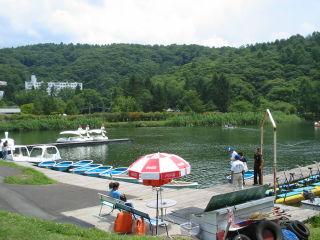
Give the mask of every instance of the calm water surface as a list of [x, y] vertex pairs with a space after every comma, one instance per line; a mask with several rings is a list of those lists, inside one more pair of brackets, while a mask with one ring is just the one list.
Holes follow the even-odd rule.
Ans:
[[[230, 145], [238, 151], [243, 151], [249, 160], [249, 168], [253, 166], [253, 158], [254, 148], [260, 145], [260, 131], [258, 127], [240, 127], [233, 129], [224, 129], [220, 127], [159, 127], [157, 128], [120, 128], [108, 129], [108, 135], [110, 139], [125, 138], [131, 138], [134, 142], [128, 143], [107, 144], [87, 147], [81, 147], [59, 148], [63, 160], [75, 160], [91, 159], [99, 163], [116, 167], [125, 166], [129, 166], [134, 160], [143, 155], [158, 152], [164, 152], [173, 153], [180, 156], [189, 162], [192, 167], [192, 174], [181, 179], [183, 180], [199, 182], [203, 187], [207, 187], [226, 182], [226, 175], [229, 174], [229, 165], [227, 149]], [[320, 128], [314, 128], [311, 122], [304, 122], [297, 124], [289, 124], [279, 125], [277, 131], [277, 156], [279, 170], [288, 169], [294, 167], [298, 164], [302, 166], [310, 164], [314, 161], [320, 161], [320, 150], [319, 146], [320, 138]], [[30, 131], [28, 132], [13, 132], [9, 133], [9, 137], [14, 138], [17, 144], [26, 144], [49, 143], [54, 142], [59, 136], [59, 131]], [[271, 173], [273, 161], [273, 135], [271, 126], [266, 126], [264, 133], [265, 144], [264, 149], [265, 163], [265, 173]]]

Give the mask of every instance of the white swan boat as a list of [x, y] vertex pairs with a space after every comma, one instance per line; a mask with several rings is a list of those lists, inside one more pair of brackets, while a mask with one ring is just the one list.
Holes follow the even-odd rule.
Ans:
[[39, 163], [49, 161], [57, 161], [61, 160], [60, 152], [56, 146], [48, 145], [36, 145], [32, 147], [31, 151], [29, 151], [27, 146], [25, 145], [15, 145], [8, 150], [7, 160], [19, 162], [24, 162]]
[[32, 148], [30, 152], [30, 156], [28, 161], [34, 163], [38, 163], [48, 161], [57, 161], [61, 160], [60, 152], [59, 151], [57, 147], [52, 145], [37, 145], [33, 147]]
[[30, 160], [30, 153], [26, 145], [16, 145], [12, 147], [11, 146], [8, 152], [7, 159], [7, 160], [19, 162], [25, 162]]
[[69, 136], [59, 138], [55, 141], [58, 143], [75, 142], [80, 142], [91, 141], [94, 139], [87, 133], [86, 135], [82, 135], [86, 132], [84, 131], [85, 130], [81, 131], [75, 130], [77, 131], [64, 131], [59, 133], [62, 135], [67, 135]]
[[93, 139], [94, 140], [106, 140], [109, 138], [105, 135], [106, 131], [105, 130], [99, 129], [90, 129], [92, 130], [88, 130], [88, 132]]

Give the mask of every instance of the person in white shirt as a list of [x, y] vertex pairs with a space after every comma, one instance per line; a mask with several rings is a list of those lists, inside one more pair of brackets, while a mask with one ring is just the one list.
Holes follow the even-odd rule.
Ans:
[[[239, 154], [233, 149], [235, 148], [232, 147], [230, 147], [226, 150], [231, 153], [230, 156], [230, 160], [229, 158], [230, 164], [230, 169], [232, 165], [232, 163], [235, 159], [235, 156]], [[232, 179], [232, 174], [231, 177], [231, 184], [233, 182]]]
[[234, 190], [243, 189], [243, 179], [244, 169], [244, 165], [242, 161], [240, 161], [240, 157], [239, 155], [235, 155], [235, 160], [233, 161], [232, 162], [231, 170], [232, 182], [234, 186]]

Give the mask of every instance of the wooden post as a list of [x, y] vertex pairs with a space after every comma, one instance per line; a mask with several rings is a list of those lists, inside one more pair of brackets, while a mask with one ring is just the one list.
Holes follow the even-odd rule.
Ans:
[[[277, 148], [276, 147], [277, 141], [276, 128], [276, 124], [271, 113], [269, 109], [267, 109], [262, 119], [261, 118], [260, 127], [261, 142], [260, 144], [261, 154], [263, 154], [263, 142], [264, 138], [263, 129], [267, 116], [268, 116], [272, 124], [273, 130], [273, 159], [274, 157], [273, 166], [273, 185], [275, 197], [276, 195], [276, 186], [277, 170], [277, 166], [276, 168], [277, 162], [277, 157], [276, 152]], [[262, 178], [263, 176], [263, 168], [262, 171]], [[263, 177], [262, 179], [262, 184], [263, 182]]]

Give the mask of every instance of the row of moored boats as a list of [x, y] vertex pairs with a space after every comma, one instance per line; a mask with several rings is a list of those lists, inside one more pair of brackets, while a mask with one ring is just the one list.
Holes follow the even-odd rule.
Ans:
[[[131, 178], [133, 177], [128, 176], [127, 167], [121, 167], [113, 168], [113, 166], [105, 166], [101, 164], [97, 164], [90, 160], [82, 160], [77, 162], [69, 161], [64, 161], [60, 162], [52, 161], [45, 161], [38, 164], [38, 167], [51, 169], [59, 171], [68, 172], [75, 174], [83, 175], [93, 177], [98, 177], [112, 180], [117, 181], [122, 181], [134, 183], [142, 183], [142, 179]], [[199, 183], [195, 182], [177, 181], [173, 181], [169, 183], [162, 186], [164, 187], [179, 188], [197, 188]]]

